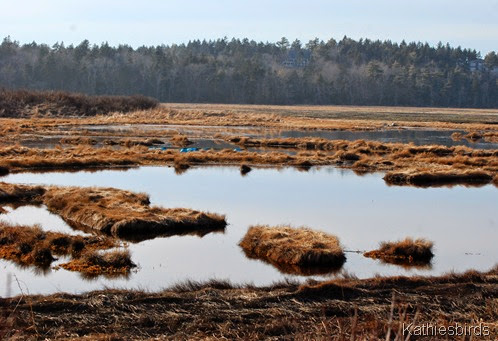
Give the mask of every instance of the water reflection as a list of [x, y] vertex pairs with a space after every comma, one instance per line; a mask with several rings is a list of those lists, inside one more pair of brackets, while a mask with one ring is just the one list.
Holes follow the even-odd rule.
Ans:
[[[330, 167], [313, 168], [304, 173], [292, 168], [272, 169], [254, 169], [242, 178], [239, 167], [220, 167], [192, 168], [181, 176], [177, 176], [172, 167], [143, 167], [125, 172], [102, 171], [95, 172], [28, 174], [12, 174], [3, 179], [7, 182], [112, 187], [150, 194], [152, 204], [167, 207], [182, 207], [226, 214], [229, 225], [224, 233], [207, 234], [202, 238], [188, 235], [153, 239], [130, 245], [133, 260], [140, 268], [127, 279], [114, 279], [98, 278], [90, 282], [84, 282], [79, 274], [61, 270], [52, 272], [43, 277], [33, 275], [30, 271], [18, 269], [10, 263], [0, 260], [0, 285], [5, 282], [7, 273], [13, 273], [28, 284], [32, 293], [48, 293], [58, 291], [78, 292], [109, 287], [158, 290], [186, 280], [203, 281], [210, 279], [227, 279], [234, 283], [249, 283], [264, 285], [290, 278], [305, 279], [300, 276], [283, 274], [271, 265], [247, 258], [237, 244], [250, 226], [260, 224], [306, 226], [338, 236], [342, 245], [349, 250], [372, 250], [383, 240], [426, 237], [435, 243], [435, 256], [430, 269], [409, 269], [363, 257], [362, 253], [350, 253], [341, 273], [351, 273], [361, 278], [382, 275], [442, 274], [451, 271], [460, 272], [471, 269], [487, 271], [497, 263], [498, 251], [496, 244], [498, 217], [498, 192], [495, 187], [467, 188], [460, 186], [449, 188], [431, 188], [387, 187], [379, 174], [369, 174], [359, 177], [349, 170]], [[323, 274], [312, 277], [319, 280], [332, 278], [336, 274]]]

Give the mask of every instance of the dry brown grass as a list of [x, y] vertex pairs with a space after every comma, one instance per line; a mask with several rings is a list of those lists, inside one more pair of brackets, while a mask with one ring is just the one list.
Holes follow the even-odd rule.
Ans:
[[[298, 151], [294, 155], [277, 151], [257, 152], [225, 150], [205, 150], [181, 154], [178, 150], [159, 150], [136, 146], [125, 149], [101, 148], [92, 148], [88, 146], [48, 149], [27, 148], [18, 146], [0, 147], [0, 166], [9, 168], [11, 172], [42, 170], [70, 170], [148, 165], [173, 165], [180, 173], [192, 165], [238, 165], [242, 164], [303, 167], [307, 169], [312, 166], [325, 165], [333, 165], [352, 169], [360, 173], [379, 171], [392, 171], [398, 173], [456, 174], [452, 181], [446, 180], [448, 184], [483, 183], [489, 182], [498, 172], [498, 150], [478, 150], [461, 146], [451, 147], [433, 145], [417, 146], [412, 144], [392, 143], [359, 140], [353, 141], [313, 139], [304, 138], [300, 139], [250, 139], [250, 144], [271, 145], [275, 148], [282, 145], [286, 149], [293, 148]], [[407, 181], [398, 181], [399, 184], [411, 184]], [[479, 177], [474, 177], [478, 173], [483, 175]]]
[[189, 140], [187, 136], [183, 135], [176, 135], [172, 137], [171, 136], [170, 141], [173, 145], [181, 147], [185, 147], [192, 144], [193, 142]]
[[87, 276], [112, 275], [126, 274], [137, 265], [132, 262], [130, 252], [127, 250], [116, 250], [103, 253], [98, 251], [92, 251], [84, 253], [79, 257], [59, 266], [69, 271], [75, 271], [80, 272]]
[[[224, 282], [210, 282], [203, 284], [186, 285], [184, 290], [173, 289], [155, 293], [132, 291], [107, 290], [74, 295], [60, 293], [47, 296], [28, 296], [5, 299], [0, 299], [0, 305], [10, 317], [15, 310], [16, 319], [10, 325], [9, 333], [23, 339], [85, 339], [194, 339], [345, 340], [406, 340], [408, 335], [402, 333], [402, 324], [433, 325], [447, 326], [456, 323], [460, 325], [481, 325], [490, 329], [489, 339], [496, 339], [498, 314], [498, 268], [486, 273], [473, 272], [435, 277], [393, 277], [362, 280], [354, 279], [337, 279], [333, 281], [303, 285], [283, 283], [264, 288], [245, 286], [234, 287]], [[416, 340], [435, 340], [430, 336]]]
[[392, 185], [410, 185], [420, 187], [450, 186], [457, 184], [464, 184], [467, 186], [482, 186], [492, 182], [493, 180], [493, 175], [487, 172], [481, 171], [468, 171], [470, 170], [455, 171], [451, 170], [447, 171], [418, 171], [403, 172], [389, 172], [383, 177], [387, 184]]
[[21, 202], [27, 204], [45, 204], [51, 212], [60, 216], [71, 225], [87, 231], [103, 233], [132, 241], [137, 241], [156, 237], [190, 233], [202, 235], [215, 231], [223, 231], [226, 225], [225, 217], [217, 214], [201, 212], [183, 208], [170, 208], [150, 207], [148, 195], [110, 188], [48, 187], [15, 185], [0, 183], [0, 201], [2, 201], [2, 193], [5, 193], [4, 202]]
[[[344, 253], [337, 237], [306, 228], [294, 228], [283, 226], [272, 227], [266, 226], [251, 226], [244, 237], [239, 244], [242, 248], [248, 257], [261, 259], [286, 270], [285, 272], [306, 272], [305, 268], [319, 268], [320, 272], [327, 268], [329, 272], [340, 269], [346, 260]], [[296, 267], [298, 271], [294, 270]]]
[[418, 239], [414, 240], [411, 238], [407, 238], [403, 240], [395, 242], [381, 242], [379, 249], [364, 253], [364, 256], [369, 258], [380, 259], [384, 262], [403, 265], [412, 265], [417, 266], [430, 264], [431, 261], [434, 255], [432, 251], [433, 243], [425, 239]]
[[21, 203], [36, 205], [42, 204], [43, 198], [44, 193], [45, 195], [45, 189], [40, 186], [28, 186], [11, 184], [3, 182], [0, 182], [0, 203]]
[[159, 104], [156, 100], [143, 96], [88, 96], [83, 94], [58, 91], [13, 90], [0, 89], [0, 117], [28, 117], [32, 115], [89, 116], [119, 111], [124, 112], [154, 108]]
[[71, 235], [56, 232], [44, 231], [38, 226], [31, 226], [11, 225], [4, 222], [0, 222], [0, 258], [9, 260], [21, 265], [31, 266], [32, 265], [44, 268], [49, 266], [55, 259], [52, 255], [71, 255], [76, 258], [83, 252], [87, 252], [90, 250], [99, 250], [112, 248], [118, 245], [116, 241], [106, 238], [91, 236], [91, 237]]

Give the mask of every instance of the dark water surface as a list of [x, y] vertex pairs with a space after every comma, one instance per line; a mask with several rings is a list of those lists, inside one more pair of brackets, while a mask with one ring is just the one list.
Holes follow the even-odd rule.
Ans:
[[[177, 175], [170, 167], [142, 167], [126, 171], [111, 171], [67, 173], [14, 174], [1, 178], [2, 182], [113, 187], [151, 194], [152, 204], [168, 207], [184, 207], [226, 214], [229, 225], [224, 233], [212, 233], [201, 238], [194, 236], [181, 236], [156, 239], [129, 245], [134, 262], [140, 266], [128, 279], [111, 280], [102, 278], [89, 281], [82, 278], [79, 274], [61, 270], [40, 274], [32, 269], [20, 269], [11, 262], [0, 260], [0, 296], [4, 294], [4, 284], [10, 274], [18, 280], [25, 293], [81, 292], [109, 287], [158, 290], [186, 280], [228, 279], [235, 283], [250, 283], [264, 285], [290, 277], [305, 280], [307, 277], [284, 275], [270, 265], [257, 260], [247, 259], [237, 244], [250, 225], [258, 224], [307, 226], [337, 235], [347, 251], [375, 249], [380, 242], [410, 237], [423, 237], [435, 242], [432, 269], [407, 269], [366, 258], [360, 254], [347, 252], [347, 260], [342, 271], [364, 278], [376, 275], [411, 275], [418, 274], [435, 275], [453, 271], [461, 272], [469, 269], [488, 270], [498, 262], [498, 188], [489, 185], [479, 188], [456, 187], [423, 189], [407, 187], [387, 187], [382, 179], [382, 174], [369, 174], [361, 177], [348, 170], [342, 170], [331, 167], [314, 168], [307, 172], [301, 172], [292, 168], [276, 169], [255, 169], [243, 178], [236, 167], [206, 167], [189, 169], [185, 174]], [[70, 228], [57, 216], [51, 215], [44, 208], [22, 207], [0, 217], [12, 223], [41, 224], [43, 228], [68, 232]], [[13, 295], [21, 292], [15, 280], [5, 291]], [[316, 276], [322, 280], [328, 276]]]

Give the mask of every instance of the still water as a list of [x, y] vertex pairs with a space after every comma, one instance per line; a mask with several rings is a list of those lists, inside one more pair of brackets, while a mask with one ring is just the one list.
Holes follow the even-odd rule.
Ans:
[[413, 143], [416, 145], [425, 145], [464, 146], [477, 149], [498, 149], [498, 143], [488, 142], [483, 139], [473, 142], [463, 139], [456, 141], [452, 139], [451, 135], [456, 132], [464, 134], [467, 132], [460, 130], [450, 130], [423, 128], [414, 128], [382, 129], [370, 131], [326, 130], [299, 130], [271, 129], [264, 127], [224, 127], [204, 126], [148, 125], [93, 125], [81, 126], [80, 129], [84, 129], [90, 132], [97, 133], [100, 131], [115, 131], [122, 132], [124, 137], [135, 129], [154, 131], [172, 131], [186, 135], [192, 138], [206, 136], [207, 131], [212, 136], [217, 134], [229, 136], [233, 135], [240, 136], [247, 136], [257, 138], [302, 138], [307, 137], [322, 138], [332, 140], [347, 140], [351, 141], [361, 139], [372, 141], [377, 141], [387, 143]]
[[[380, 174], [356, 175], [352, 172], [331, 167], [313, 168], [308, 172], [301, 172], [292, 168], [274, 169], [255, 169], [245, 176], [240, 175], [237, 167], [206, 167], [189, 169], [185, 174], [177, 175], [170, 167], [142, 167], [126, 171], [110, 171], [70, 173], [12, 174], [0, 179], [6, 182], [82, 186], [104, 186], [149, 193], [152, 204], [168, 207], [185, 207], [225, 214], [229, 225], [224, 233], [212, 233], [203, 237], [183, 236], [156, 239], [129, 245], [133, 261], [140, 266], [126, 279], [104, 279], [85, 280], [79, 274], [62, 270], [52, 271], [42, 274], [31, 269], [20, 269], [11, 262], [0, 260], [0, 297], [6, 292], [16, 296], [22, 289], [24, 293], [81, 292], [108, 287], [158, 290], [186, 280], [228, 279], [234, 283], [249, 283], [265, 285], [287, 278], [306, 280], [306, 277], [284, 275], [270, 265], [257, 260], [247, 259], [237, 244], [250, 225], [257, 224], [307, 226], [336, 235], [347, 251], [364, 251], [376, 248], [381, 241], [396, 240], [407, 237], [423, 237], [435, 242], [434, 257], [431, 269], [406, 269], [393, 265], [386, 265], [353, 252], [346, 252], [347, 260], [342, 271], [362, 278], [380, 275], [442, 274], [451, 271], [461, 272], [469, 269], [488, 270], [498, 262], [498, 188], [489, 185], [479, 188], [456, 187], [427, 189], [386, 186]], [[50, 214], [44, 208], [22, 207], [0, 216], [11, 223], [40, 224], [43, 228], [67, 232], [70, 228], [58, 217]], [[8, 275], [15, 279], [9, 287], [4, 288]], [[315, 276], [317, 280], [328, 276]]]

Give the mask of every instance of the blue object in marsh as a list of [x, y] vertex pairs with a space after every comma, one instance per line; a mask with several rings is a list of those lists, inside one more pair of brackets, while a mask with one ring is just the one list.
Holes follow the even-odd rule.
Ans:
[[232, 150], [238, 152], [242, 151], [242, 149], [237, 147]]
[[180, 151], [181, 153], [185, 153], [190, 152], [198, 151], [199, 149], [195, 147], [190, 147], [192, 148], [181, 148]]

